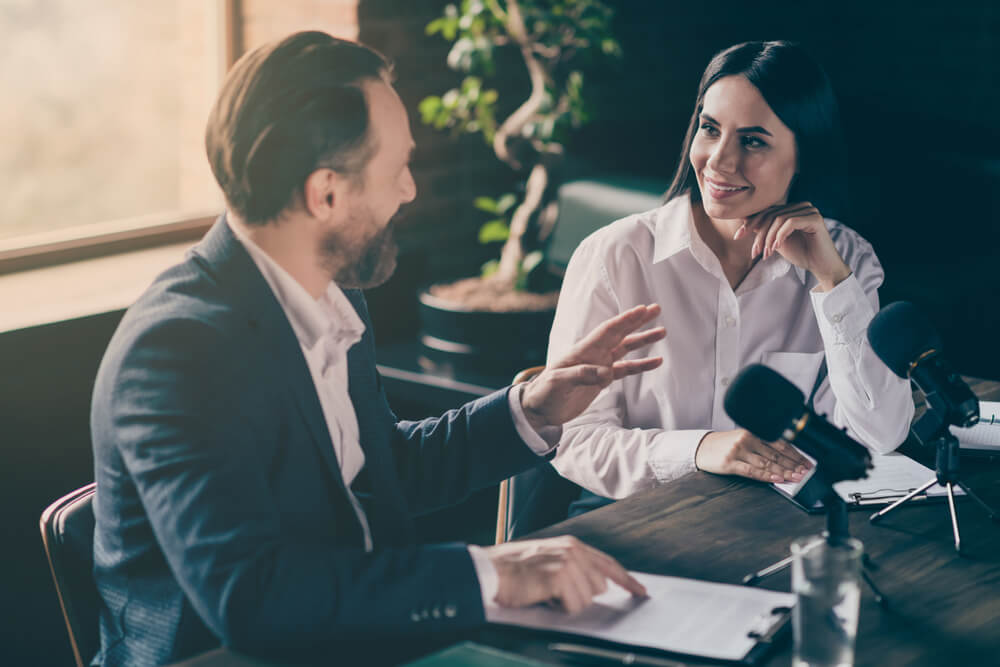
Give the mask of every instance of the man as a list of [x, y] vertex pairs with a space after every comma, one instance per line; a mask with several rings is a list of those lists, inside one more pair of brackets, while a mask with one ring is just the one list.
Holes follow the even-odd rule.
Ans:
[[658, 366], [659, 358], [624, 360], [626, 354], [663, 337], [663, 328], [631, 333], [656, 317], [659, 308], [642, 306], [608, 322], [530, 383], [501, 391], [431, 420], [397, 423], [380, 387], [366, 305], [359, 289], [381, 283], [393, 272], [395, 259], [391, 220], [400, 205], [416, 196], [408, 162], [413, 145], [405, 109], [389, 82], [385, 60], [364, 47], [319, 33], [300, 33], [247, 55], [231, 70], [209, 119], [206, 138], [209, 160], [227, 199], [227, 212], [182, 263], [162, 274], [126, 315], [107, 350], [95, 387], [92, 416], [96, 477], [95, 575], [102, 599], [100, 664], [163, 664], [224, 644], [248, 653], [311, 658], [351, 641], [466, 629], [483, 622], [491, 608], [550, 601], [574, 613], [605, 589], [607, 577], [639, 596], [645, 591], [613, 559], [569, 537], [489, 547], [414, 544], [411, 515], [450, 503], [536, 463], [557, 443], [562, 423], [580, 413], [611, 380]]

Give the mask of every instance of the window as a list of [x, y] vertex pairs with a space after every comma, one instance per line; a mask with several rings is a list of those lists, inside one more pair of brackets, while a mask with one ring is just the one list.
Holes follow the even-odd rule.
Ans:
[[153, 3], [118, 0], [6, 0], [0, 3], [0, 42], [5, 48], [0, 63], [2, 149], [0, 153], [0, 261], [41, 248], [61, 248], [162, 232], [166, 229], [201, 229], [223, 204], [202, 147], [205, 122], [232, 50], [228, 46], [233, 0], [161, 0]]

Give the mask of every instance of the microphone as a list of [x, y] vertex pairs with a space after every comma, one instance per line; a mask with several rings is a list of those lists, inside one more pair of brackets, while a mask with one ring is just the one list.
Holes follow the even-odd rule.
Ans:
[[817, 463], [817, 471], [828, 484], [865, 477], [872, 466], [869, 450], [805, 405], [805, 396], [798, 388], [775, 371], [761, 364], [752, 364], [743, 369], [732, 382], [724, 397], [724, 409], [734, 422], [762, 440], [772, 442], [783, 438], [814, 458]]
[[867, 337], [877, 356], [899, 377], [912, 380], [924, 395], [928, 406], [943, 423], [964, 427], [971, 426], [979, 422], [979, 401], [968, 386], [943, 358], [941, 339], [927, 318], [911, 302], [899, 301], [885, 307], [874, 317], [867, 330]]

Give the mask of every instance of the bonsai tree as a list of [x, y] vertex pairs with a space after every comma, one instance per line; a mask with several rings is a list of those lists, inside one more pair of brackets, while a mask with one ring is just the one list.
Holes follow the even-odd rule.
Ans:
[[[419, 108], [423, 122], [456, 135], [466, 133], [479, 134], [490, 144], [498, 159], [520, 173], [527, 173], [523, 196], [478, 197], [474, 206], [497, 216], [480, 228], [480, 242], [505, 241], [499, 260], [485, 264], [480, 286], [492, 294], [523, 288], [528, 272], [541, 261], [541, 252], [525, 253], [528, 230], [537, 225], [551, 187], [553, 168], [564, 152], [564, 144], [571, 131], [589, 121], [583, 95], [584, 76], [578, 65], [589, 57], [619, 57], [622, 49], [609, 31], [613, 10], [599, 0], [462, 0], [458, 5], [448, 4], [443, 16], [428, 24], [426, 31], [454, 42], [446, 60], [450, 68], [467, 73], [460, 86], [441, 95], [424, 98]], [[531, 93], [500, 123], [496, 116], [501, 93], [486, 86], [486, 79], [495, 74], [498, 51], [515, 48], [527, 71]]]

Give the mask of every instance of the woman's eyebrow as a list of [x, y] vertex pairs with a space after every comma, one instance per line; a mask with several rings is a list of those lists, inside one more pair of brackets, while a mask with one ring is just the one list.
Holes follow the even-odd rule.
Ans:
[[[750, 126], [746, 127], [737, 128], [737, 132], [744, 133], [757, 133], [769, 136], [773, 136], [771, 133], [761, 126]], [[720, 125], [721, 124], [708, 114], [702, 113], [701, 116], [704, 120], [716, 125]]]

